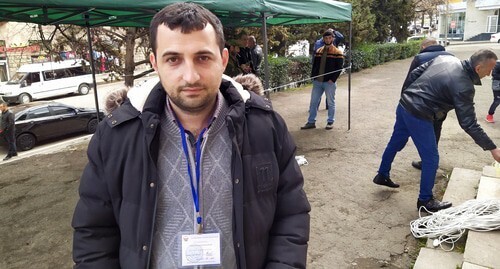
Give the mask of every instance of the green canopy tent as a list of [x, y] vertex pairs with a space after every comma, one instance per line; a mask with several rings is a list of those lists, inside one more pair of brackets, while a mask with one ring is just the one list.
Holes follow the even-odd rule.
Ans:
[[[84, 1], [62, 0], [1, 0], [0, 5], [0, 21], [9, 21], [26, 22], [44, 25], [69, 24], [83, 26], [87, 28], [101, 26], [148, 27], [151, 20], [155, 13], [167, 5], [179, 1], [173, 0], [150, 0], [146, 1], [128, 0], [88, 0]], [[265, 86], [267, 90], [269, 83], [269, 75], [267, 59], [267, 25], [283, 25], [346, 22], [351, 22], [351, 4], [330, 0], [303, 0], [299, 1], [287, 0], [191, 0], [185, 2], [192, 2], [202, 5], [217, 15], [225, 27], [262, 27], [262, 35], [264, 39], [264, 54]], [[349, 68], [348, 126], [350, 130], [350, 103], [351, 73]], [[92, 45], [90, 35], [88, 36], [90, 55], [92, 55]], [[98, 110], [97, 91], [94, 91], [96, 106]], [[94, 87], [96, 90], [95, 72], [91, 64], [94, 78]], [[351, 44], [352, 28], [351, 23], [349, 38]]]

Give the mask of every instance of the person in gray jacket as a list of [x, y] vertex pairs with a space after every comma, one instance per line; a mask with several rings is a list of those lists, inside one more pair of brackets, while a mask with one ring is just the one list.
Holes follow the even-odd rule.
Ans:
[[436, 139], [434, 133], [433, 122], [442, 118], [449, 111], [454, 109], [460, 125], [474, 140], [484, 150], [489, 150], [496, 161], [500, 161], [500, 151], [477, 122], [473, 100], [475, 92], [474, 85], [481, 85], [480, 79], [490, 74], [498, 57], [490, 50], [479, 50], [472, 55], [469, 60], [462, 61], [452, 56], [439, 56], [414, 70], [410, 75], [412, 83], [408, 87], [404, 88], [396, 112], [396, 120], [391, 138], [383, 154], [381, 163], [377, 174], [373, 180], [375, 184], [383, 185], [393, 188], [400, 187], [390, 179], [391, 166], [396, 154], [404, 148], [410, 136], [418, 151], [422, 161], [422, 167], [419, 196], [417, 202], [418, 210], [422, 207], [429, 211], [437, 211], [451, 206], [451, 202], [441, 202], [434, 197], [432, 191], [439, 162], [439, 158]]
[[110, 104], [121, 103], [100, 124], [89, 145], [88, 152], [89, 161], [82, 175], [79, 192], [80, 197], [75, 210], [72, 223], [74, 229], [73, 254], [76, 269], [89, 268], [95, 269], [198, 268], [306, 268], [310, 206], [303, 188], [303, 177], [295, 159], [296, 147], [283, 119], [272, 109], [271, 103], [255, 93], [244, 90], [241, 85], [222, 75], [229, 58], [220, 21], [210, 12], [197, 4], [181, 2], [167, 6], [154, 16], [150, 29], [152, 53], [149, 58], [161, 81], [155, 85], [130, 90], [125, 98], [115, 97]]

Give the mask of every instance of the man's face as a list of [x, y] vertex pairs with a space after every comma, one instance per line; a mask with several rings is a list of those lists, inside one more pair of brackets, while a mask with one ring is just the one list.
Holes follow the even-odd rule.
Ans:
[[323, 40], [326, 45], [331, 45], [333, 41], [333, 36], [329, 35], [330, 36], [325, 36], [324, 35]]
[[0, 110], [1, 112], [5, 112], [7, 110], [7, 106], [4, 104], [0, 104]]
[[493, 69], [496, 64], [496, 60], [494, 59], [488, 59], [488, 60], [478, 65], [477, 65], [475, 69], [477, 74], [478, 74], [481, 79], [487, 76], [491, 75], [491, 73]]
[[217, 44], [215, 30], [210, 24], [200, 31], [194, 31], [188, 34], [181, 33], [180, 29], [171, 30], [165, 25], [158, 26], [156, 57], [152, 52], [150, 55], [150, 60], [155, 70], [158, 74], [163, 87], [167, 93], [174, 108], [178, 108], [187, 113], [195, 114], [199, 112], [211, 109], [215, 102], [219, 89], [222, 74], [228, 62], [228, 50], [224, 49], [221, 56], [220, 48]]

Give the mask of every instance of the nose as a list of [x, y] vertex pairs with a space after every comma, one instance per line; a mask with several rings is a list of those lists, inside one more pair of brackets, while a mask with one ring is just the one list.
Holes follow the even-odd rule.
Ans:
[[200, 76], [193, 61], [185, 61], [185, 66], [183, 72], [183, 80], [189, 84], [193, 84], [199, 80], [200, 78]]

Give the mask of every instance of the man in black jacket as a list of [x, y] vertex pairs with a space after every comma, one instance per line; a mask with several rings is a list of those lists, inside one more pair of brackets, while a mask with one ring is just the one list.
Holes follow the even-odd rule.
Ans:
[[[445, 46], [439, 45], [436, 39], [431, 37], [428, 37], [421, 42], [421, 51], [414, 58], [410, 66], [407, 76], [403, 85], [402, 90], [404, 90], [412, 82], [410, 78], [411, 71], [415, 69], [419, 66], [441, 55], [449, 55], [453, 56], [453, 54], [445, 51]], [[440, 119], [433, 121], [434, 130], [436, 138], [436, 142], [438, 145], [440, 137], [443, 123], [446, 118], [446, 114]], [[421, 170], [421, 161], [413, 161], [412, 166], [420, 170]]]
[[486, 121], [490, 123], [494, 123], [495, 122], [493, 116], [498, 105], [500, 105], [500, 61], [497, 61], [497, 62], [492, 72], [492, 85], [493, 97], [493, 101], [488, 111], [488, 113], [486, 117]]
[[475, 92], [474, 85], [481, 85], [480, 79], [490, 74], [498, 57], [490, 50], [479, 50], [471, 56], [470, 60], [461, 61], [453, 56], [439, 56], [433, 60], [417, 68], [410, 73], [411, 84], [403, 90], [399, 104], [396, 111], [396, 121], [393, 133], [383, 154], [378, 173], [372, 181], [376, 184], [383, 185], [393, 188], [400, 187], [390, 179], [390, 173], [391, 165], [397, 153], [403, 149], [410, 136], [416, 146], [422, 161], [422, 167], [419, 197], [417, 201], [417, 209], [424, 208], [429, 211], [436, 211], [450, 207], [452, 203], [442, 202], [434, 198], [432, 191], [439, 162], [438, 150], [433, 126], [433, 122], [442, 118], [449, 111], [454, 108], [460, 125], [465, 130], [483, 150], [489, 150], [495, 160], [500, 161], [500, 151], [479, 125], [476, 119], [473, 100]]
[[150, 60], [160, 79], [156, 85], [131, 90], [122, 104], [110, 113], [100, 125], [89, 144], [88, 155], [89, 162], [82, 175], [79, 192], [80, 196], [72, 222], [74, 229], [73, 256], [76, 269], [88, 268], [97, 269], [198, 268], [305, 268], [309, 235], [309, 204], [303, 188], [303, 178], [295, 158], [296, 147], [283, 119], [272, 108], [270, 102], [252, 92], [245, 91], [240, 84], [222, 76], [229, 57], [220, 21], [208, 10], [194, 3], [179, 2], [168, 6], [154, 16], [150, 29], [151, 53]]
[[8, 104], [4, 102], [0, 104], [0, 110], [2, 113], [1, 118], [0, 131], [0, 135], [2, 135], [8, 146], [8, 152], [7, 156], [3, 160], [5, 161], [17, 155], [16, 143], [15, 138], [15, 122], [14, 115], [8, 108]]

